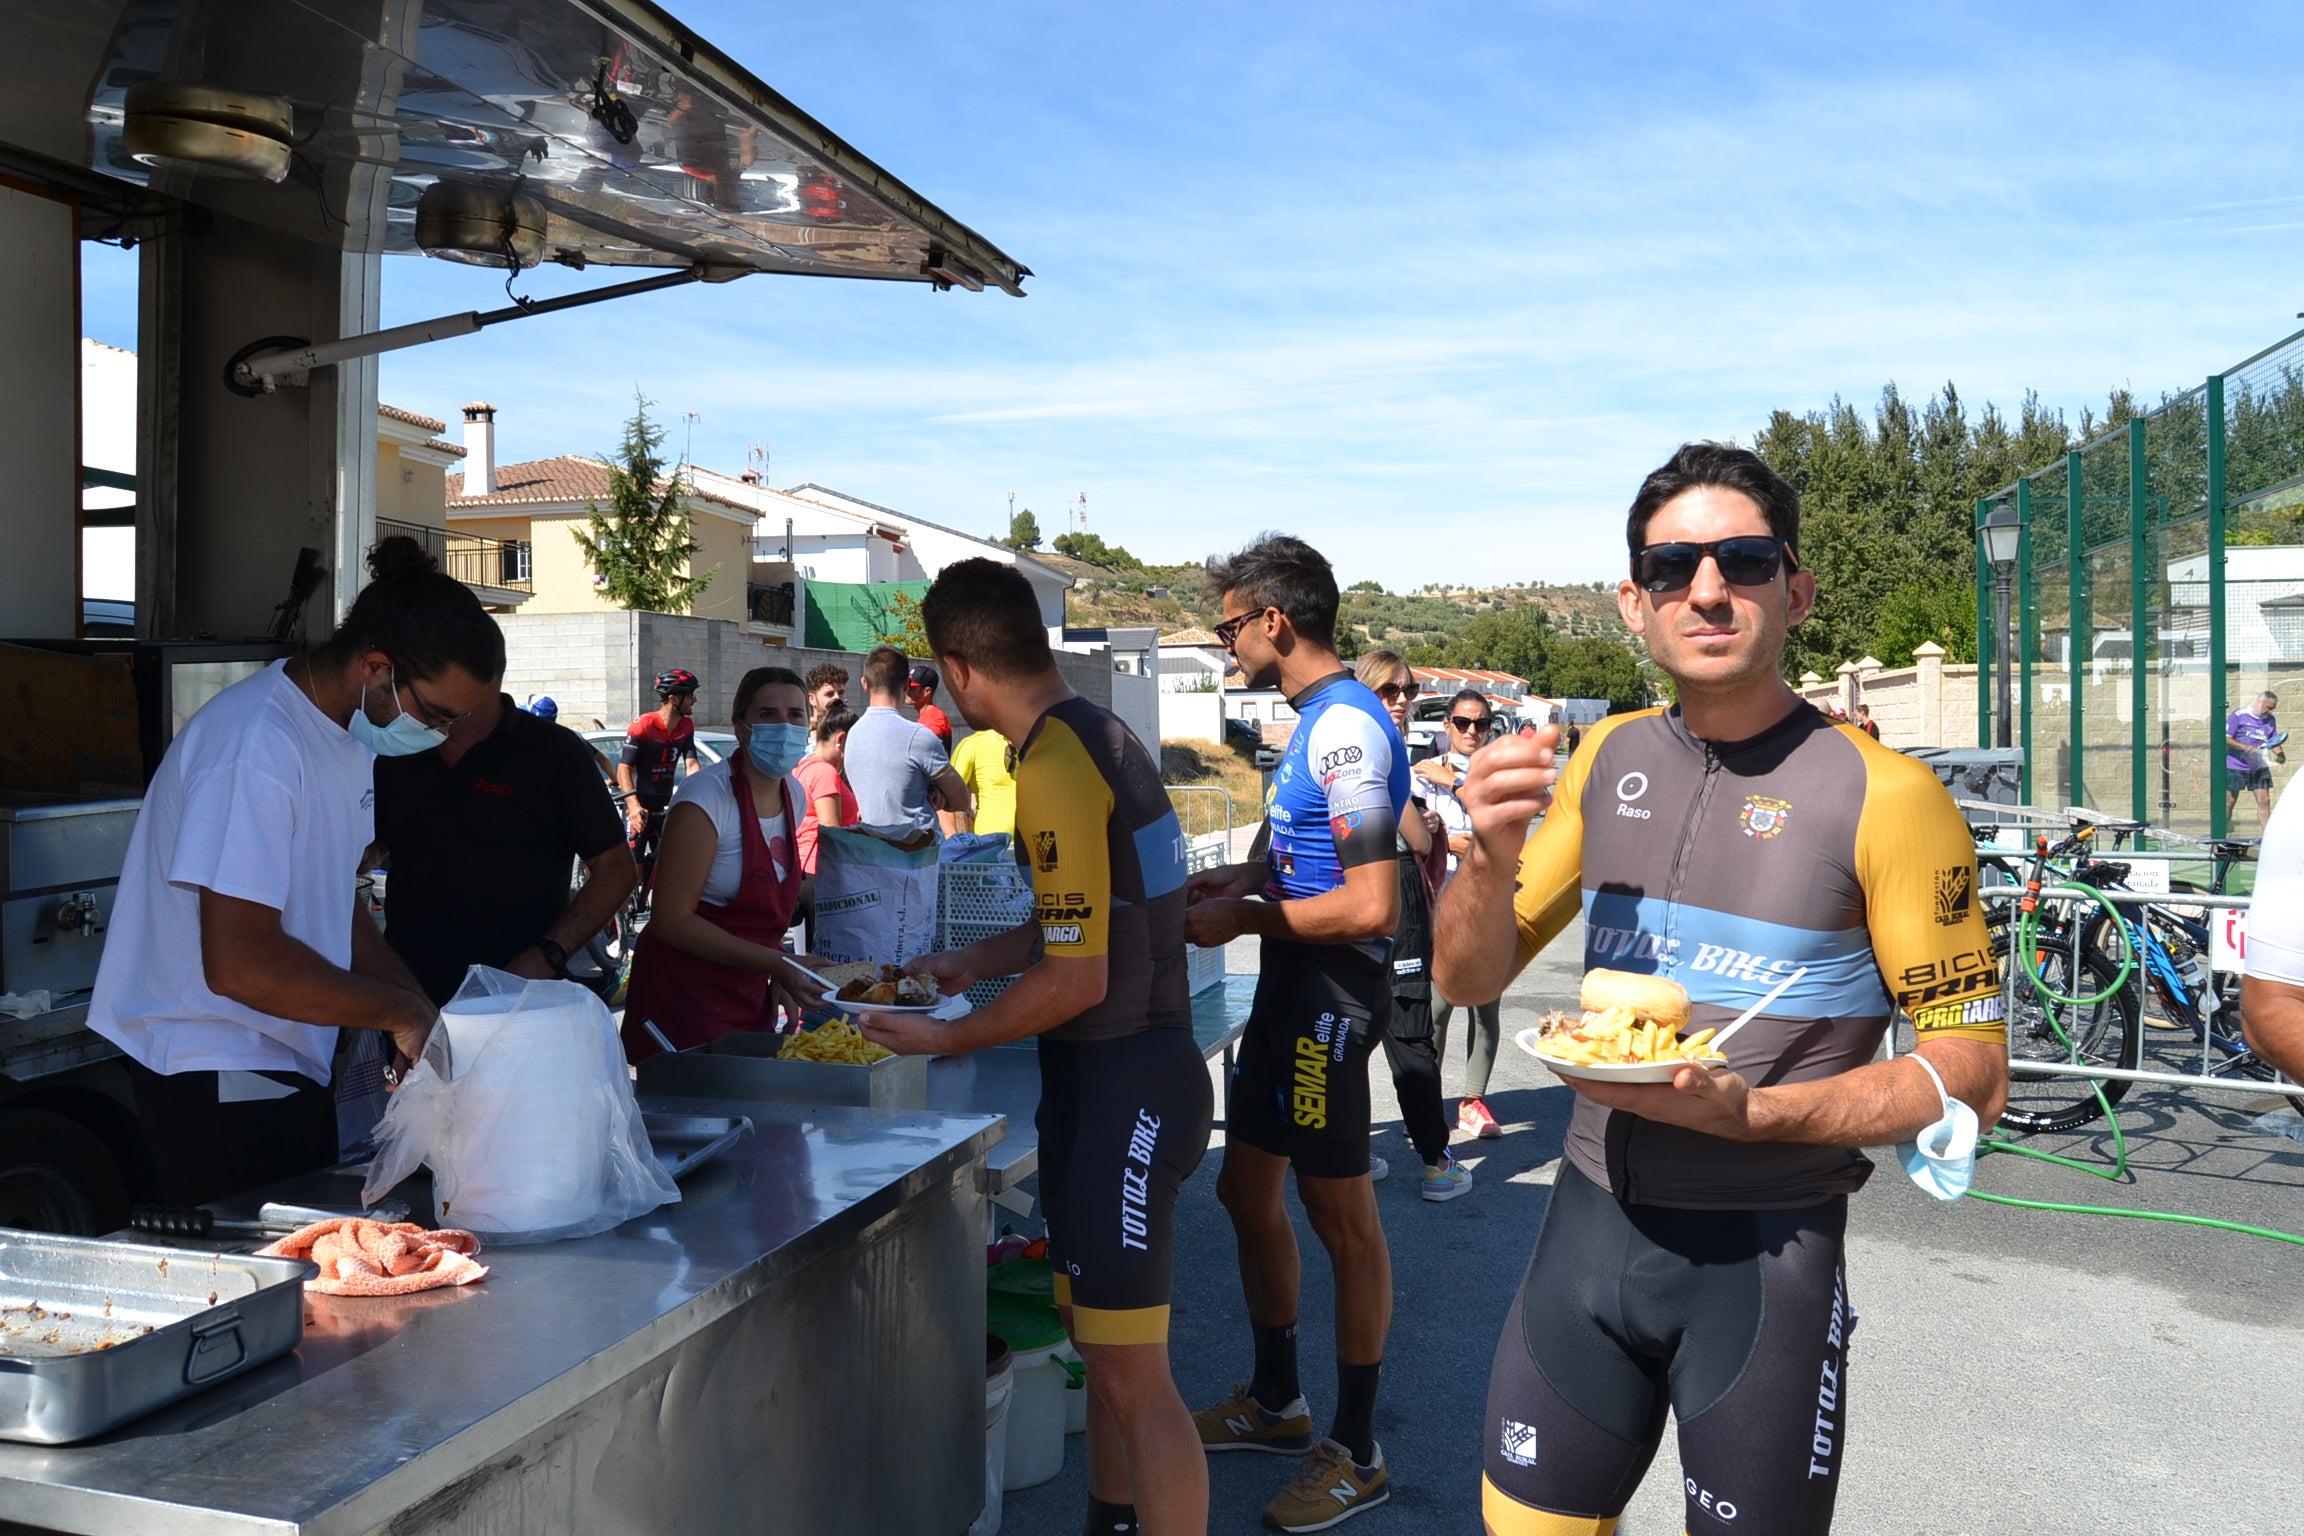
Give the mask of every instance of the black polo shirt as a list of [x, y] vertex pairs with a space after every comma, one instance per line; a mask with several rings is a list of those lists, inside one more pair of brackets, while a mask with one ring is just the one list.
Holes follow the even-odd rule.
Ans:
[[564, 726], [532, 716], [504, 697], [498, 727], [451, 766], [438, 750], [375, 762], [375, 834], [390, 854], [386, 937], [436, 1002], [449, 1000], [473, 964], [501, 967], [538, 941], [568, 906], [576, 860], [589, 860], [624, 843], [624, 828], [588, 743]]

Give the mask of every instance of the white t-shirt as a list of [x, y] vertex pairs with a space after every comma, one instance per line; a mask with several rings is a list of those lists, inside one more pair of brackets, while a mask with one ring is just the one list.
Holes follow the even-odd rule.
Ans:
[[[1411, 793], [1423, 799], [1427, 806], [1443, 821], [1443, 836], [1471, 835], [1472, 829], [1470, 819], [1453, 788], [1442, 788], [1416, 773], [1411, 780]], [[1427, 761], [1436, 762], [1459, 775], [1463, 770], [1454, 766], [1446, 753]], [[1447, 873], [1451, 875], [1457, 871], [1458, 857], [1452, 850], [1447, 857]]]
[[2247, 914], [2245, 974], [2265, 980], [2304, 987], [2304, 811], [2297, 808], [2304, 800], [2304, 791], [2283, 795], [2274, 806], [2259, 849], [2253, 901]]
[[284, 931], [336, 966], [349, 968], [359, 859], [373, 837], [372, 754], [317, 708], [278, 663], [220, 693], [194, 715], [168, 751], [146, 794], [128, 848], [87, 1024], [142, 1065], [162, 1075], [211, 1070], [291, 1070], [326, 1084], [338, 1030], [270, 1016], [215, 994], [204, 982], [198, 902], [201, 887], [278, 910]]
[[[676, 789], [669, 805], [693, 804], [705, 812], [719, 836], [714, 858], [701, 894], [702, 901], [722, 906], [735, 897], [742, 879], [743, 839], [731, 776], [738, 764], [733, 756], [685, 778]], [[796, 857], [786, 816], [780, 804], [769, 814], [757, 817], [761, 834], [770, 851], [772, 866], [781, 880]], [[795, 805], [807, 805], [807, 791], [795, 779], [787, 778], [786, 787]], [[761, 809], [756, 791], [755, 810]]]

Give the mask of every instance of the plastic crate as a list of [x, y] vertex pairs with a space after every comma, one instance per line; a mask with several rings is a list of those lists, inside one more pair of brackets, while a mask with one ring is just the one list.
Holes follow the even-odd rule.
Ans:
[[1226, 948], [1222, 946], [1204, 948], [1187, 944], [1186, 948], [1187, 964], [1188, 992], [1195, 996], [1211, 987], [1218, 986], [1224, 982], [1227, 973]]

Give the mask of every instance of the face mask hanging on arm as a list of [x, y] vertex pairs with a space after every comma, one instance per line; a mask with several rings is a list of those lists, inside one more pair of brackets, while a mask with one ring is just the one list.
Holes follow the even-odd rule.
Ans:
[[807, 727], [794, 723], [755, 724], [749, 728], [746, 750], [751, 763], [765, 774], [780, 778], [789, 774], [806, 753], [809, 737]]
[[1920, 1188], [1942, 1201], [1953, 1202], [1968, 1192], [1972, 1178], [1979, 1130], [1978, 1117], [1971, 1106], [1950, 1096], [1935, 1066], [1916, 1053], [1907, 1058], [1920, 1064], [1934, 1081], [1945, 1108], [1941, 1118], [1918, 1131], [1913, 1142], [1900, 1145], [1897, 1150], [1904, 1169]]
[[396, 672], [393, 676], [392, 694], [397, 712], [389, 725], [378, 726], [367, 715], [365, 701], [367, 688], [364, 682], [360, 702], [350, 720], [348, 728], [354, 739], [380, 757], [394, 757], [412, 755], [435, 749], [445, 742], [447, 733], [424, 724], [399, 705]]

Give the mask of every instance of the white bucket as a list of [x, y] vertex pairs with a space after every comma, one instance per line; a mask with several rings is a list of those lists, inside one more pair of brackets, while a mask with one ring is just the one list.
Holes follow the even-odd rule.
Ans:
[[1007, 1416], [1003, 1487], [1010, 1491], [1031, 1487], [1052, 1479], [1061, 1471], [1064, 1457], [1066, 1371], [1054, 1359], [1062, 1343], [1014, 1355], [1014, 1389]]
[[[1065, 1430], [1066, 1436], [1084, 1433], [1087, 1426], [1088, 1410], [1088, 1394], [1084, 1370], [1076, 1376], [1068, 1374], [1064, 1384]], [[1057, 1347], [1056, 1358], [1061, 1361], [1070, 1361], [1075, 1368], [1082, 1367], [1078, 1352], [1068, 1344]]]
[[455, 1078], [463, 1082], [456, 1110], [454, 1183], [443, 1218], [456, 1225], [501, 1232], [543, 1231], [584, 1222], [596, 1214], [602, 1201], [601, 1171], [610, 1129], [611, 1104], [597, 1081], [590, 1000], [517, 1009], [518, 996], [468, 998], [442, 1011]]
[[983, 1511], [968, 1529], [967, 1536], [997, 1536], [1003, 1520], [1006, 1448], [1008, 1440], [1008, 1419], [1014, 1384], [1013, 1361], [1003, 1344], [992, 1357], [998, 1369], [988, 1368], [986, 1387], [985, 1501]]

